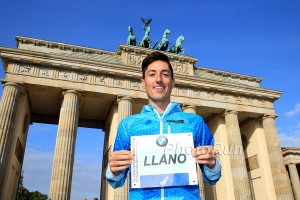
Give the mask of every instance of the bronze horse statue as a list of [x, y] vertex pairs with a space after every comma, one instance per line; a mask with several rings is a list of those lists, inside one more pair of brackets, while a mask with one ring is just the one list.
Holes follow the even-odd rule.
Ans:
[[171, 33], [172, 32], [168, 29], [167, 28], [164, 32], [163, 36], [161, 41], [155, 49], [157, 50], [166, 51], [168, 48], [169, 41], [168, 37]]
[[176, 43], [176, 44], [169, 49], [169, 52], [178, 54], [178, 53], [182, 52], [182, 54], [184, 54], [184, 50], [182, 46], [182, 42], [183, 42], [185, 38], [184, 39], [184, 35], [181, 35], [177, 38]]
[[136, 43], [136, 38], [133, 32], [133, 29], [131, 25], [129, 23], [128, 27], [129, 35], [127, 39], [127, 44], [130, 45], [134, 45], [135, 47]]
[[141, 41], [140, 41], [138, 46], [146, 48], [150, 48], [150, 26], [148, 26], [144, 29], [146, 29], [145, 32], [145, 34]]

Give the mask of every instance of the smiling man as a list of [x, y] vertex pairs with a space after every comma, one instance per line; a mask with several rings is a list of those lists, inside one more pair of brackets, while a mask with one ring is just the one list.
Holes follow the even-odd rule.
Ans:
[[[210, 184], [215, 184], [219, 179], [221, 175], [221, 166], [219, 161], [213, 148], [214, 142], [213, 136], [201, 116], [190, 113], [181, 112], [180, 105], [171, 101], [171, 93], [175, 83], [172, 66], [168, 58], [165, 54], [156, 51], [147, 56], [143, 61], [142, 66], [143, 77], [141, 80], [141, 85], [146, 90], [149, 105], [145, 105], [141, 113], [127, 117], [120, 122], [114, 146], [114, 150], [109, 157], [109, 166], [106, 173], [106, 177], [110, 185], [114, 188], [123, 186], [134, 156], [131, 150], [130, 140], [131, 136], [177, 134], [191, 132], [193, 138], [194, 148], [189, 156], [194, 156], [195, 163], [199, 164], [202, 171], [204, 181]], [[181, 186], [160, 187], [146, 188], [130, 188], [129, 195], [129, 199], [137, 200], [142, 199], [163, 199], [167, 200], [176, 199], [201, 199], [198, 185], [183, 185]]]

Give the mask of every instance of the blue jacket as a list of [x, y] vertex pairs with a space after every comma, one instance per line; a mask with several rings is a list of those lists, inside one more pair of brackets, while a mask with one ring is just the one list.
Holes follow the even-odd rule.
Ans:
[[[127, 117], [120, 122], [114, 146], [114, 151], [123, 150], [130, 150], [130, 138], [131, 136], [159, 134], [164, 134], [168, 133], [168, 129], [171, 129], [171, 134], [187, 132], [192, 132], [193, 134], [194, 146], [214, 145], [214, 139], [209, 129], [202, 118], [195, 114], [182, 112], [179, 105], [175, 103], [170, 103], [164, 113], [160, 115], [153, 106], [149, 104], [144, 107], [141, 113]], [[198, 184], [194, 186], [180, 186], [176, 187], [154, 188], [134, 189], [130, 188], [129, 195], [129, 199], [135, 200], [144, 199], [162, 199], [169, 200], [187, 199], [191, 200], [196, 199], [200, 199], [199, 189]], [[216, 165], [212, 170], [204, 165], [199, 165], [202, 171], [204, 181], [210, 184], [215, 184], [219, 179], [221, 175], [221, 166], [218, 158]], [[118, 176], [114, 176], [110, 171], [109, 166], [105, 177], [113, 188], [122, 187], [126, 179], [126, 175], [129, 169], [122, 171]]]

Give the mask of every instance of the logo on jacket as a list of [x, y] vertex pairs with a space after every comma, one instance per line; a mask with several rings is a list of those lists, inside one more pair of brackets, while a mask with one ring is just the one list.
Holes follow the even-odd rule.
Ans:
[[162, 147], [166, 146], [168, 142], [168, 138], [166, 136], [162, 135], [161, 135], [159, 136], [158, 136], [156, 140], [156, 144], [161, 147]]
[[182, 123], [183, 125], [184, 121], [185, 120], [167, 120], [167, 122], [179, 124], [180, 123]]

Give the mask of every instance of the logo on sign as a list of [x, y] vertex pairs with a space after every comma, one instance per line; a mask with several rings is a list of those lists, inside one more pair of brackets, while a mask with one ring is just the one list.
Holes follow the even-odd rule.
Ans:
[[161, 135], [159, 136], [158, 136], [156, 140], [156, 144], [161, 147], [163, 147], [167, 145], [168, 143], [168, 138], [166, 136], [162, 135]]

